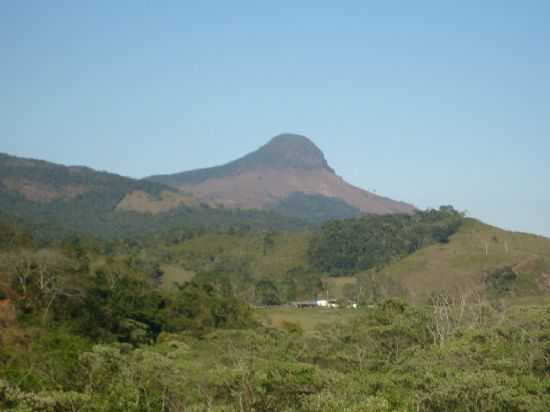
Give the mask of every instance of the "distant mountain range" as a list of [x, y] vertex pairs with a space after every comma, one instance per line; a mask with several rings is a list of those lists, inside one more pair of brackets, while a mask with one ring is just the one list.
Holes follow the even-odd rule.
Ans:
[[259, 149], [239, 159], [221, 166], [169, 175], [155, 176], [139, 180], [80, 166], [65, 166], [43, 161], [0, 154], [0, 211], [32, 221], [43, 226], [53, 226], [65, 230], [112, 236], [129, 234], [178, 226], [192, 227], [248, 225], [281, 229], [302, 227], [307, 223], [321, 223], [327, 220], [356, 217], [362, 214], [410, 214], [416, 211], [412, 205], [385, 198], [352, 186], [336, 175], [317, 146], [304, 136], [284, 134], [276, 137]]

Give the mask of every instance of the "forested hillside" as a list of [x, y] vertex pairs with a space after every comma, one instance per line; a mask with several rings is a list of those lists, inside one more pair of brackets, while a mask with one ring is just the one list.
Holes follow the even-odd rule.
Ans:
[[282, 215], [301, 219], [313, 224], [319, 225], [328, 221], [338, 219], [348, 219], [358, 217], [362, 215], [362, 211], [338, 198], [334, 198], [318, 195], [296, 192], [270, 206], [271, 210]]
[[451, 207], [447, 206], [439, 209], [419, 212], [414, 215], [399, 215], [376, 217], [366, 217], [358, 219], [332, 221], [324, 225], [312, 241], [309, 251], [309, 258], [315, 269], [335, 275], [352, 274], [388, 264], [433, 243], [447, 243], [450, 237], [461, 225], [463, 221], [463, 216]]
[[27, 220], [37, 238], [46, 240], [59, 239], [71, 233], [81, 233], [109, 238], [131, 236], [176, 228], [184, 229], [203, 228], [225, 228], [247, 226], [266, 229], [291, 230], [305, 228], [305, 223], [298, 219], [288, 218], [272, 212], [253, 210], [227, 210], [200, 203], [188, 195], [158, 183], [132, 179], [83, 167], [69, 167], [38, 160], [19, 158], [1, 154], [0, 159], [0, 211]]
[[[476, 291], [492, 294], [499, 298], [514, 298], [544, 296], [550, 288], [546, 286], [550, 266], [546, 263], [545, 250], [550, 250], [550, 241], [541, 237], [498, 230], [469, 218], [464, 219], [460, 213], [445, 207], [439, 210], [426, 211], [415, 218], [406, 216], [362, 218], [328, 223], [320, 229], [300, 232], [281, 232], [268, 230], [236, 229], [210, 231], [200, 230], [174, 230], [127, 241], [110, 243], [109, 250], [122, 255], [129, 254], [142, 261], [151, 262], [158, 266], [163, 273], [160, 284], [168, 289], [175, 283], [193, 280], [208, 282], [220, 289], [231, 290], [247, 302], [259, 305], [283, 304], [295, 300], [306, 300], [327, 294], [336, 299], [360, 301], [368, 303], [390, 296], [398, 297], [417, 302], [426, 302], [433, 292], [446, 291], [453, 294]], [[496, 275], [510, 266], [511, 272], [504, 282]], [[319, 266], [319, 261], [323, 263], [331, 266]]]

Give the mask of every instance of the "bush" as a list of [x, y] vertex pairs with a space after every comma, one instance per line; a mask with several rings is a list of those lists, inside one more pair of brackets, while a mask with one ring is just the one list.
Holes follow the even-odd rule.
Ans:
[[492, 271], [488, 274], [485, 281], [487, 285], [497, 293], [502, 293], [511, 292], [514, 288], [516, 284], [518, 277], [512, 267], [508, 266], [503, 266]]

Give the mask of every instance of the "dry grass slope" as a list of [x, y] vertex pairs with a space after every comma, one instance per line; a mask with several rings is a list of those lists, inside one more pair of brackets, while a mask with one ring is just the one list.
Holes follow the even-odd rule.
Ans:
[[486, 272], [502, 266], [511, 266], [523, 280], [530, 281], [538, 286], [540, 295], [545, 292], [545, 273], [550, 273], [550, 239], [530, 234], [507, 231], [487, 225], [472, 219], [467, 219], [465, 223], [447, 244], [436, 244], [421, 250], [385, 268], [381, 273], [402, 284], [412, 302], [423, 302], [433, 290], [444, 290], [462, 293], [481, 287]]
[[117, 210], [135, 212], [145, 214], [150, 214], [154, 215], [172, 210], [182, 206], [198, 206], [198, 201], [191, 196], [183, 193], [178, 193], [167, 191], [162, 191], [158, 199], [143, 191], [138, 190], [128, 193], [116, 207]]

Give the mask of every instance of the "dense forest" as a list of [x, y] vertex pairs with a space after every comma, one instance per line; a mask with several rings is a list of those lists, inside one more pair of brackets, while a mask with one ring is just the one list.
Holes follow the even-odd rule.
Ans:
[[214, 208], [207, 205], [201, 205], [193, 207], [182, 206], [172, 211], [156, 215], [151, 215], [133, 212], [115, 210], [116, 205], [122, 200], [122, 195], [114, 196], [110, 193], [89, 193], [72, 200], [60, 200], [44, 204], [38, 204], [29, 201], [18, 195], [0, 193], [0, 210], [27, 221], [36, 239], [46, 241], [60, 239], [69, 235], [82, 233], [107, 238], [126, 238], [132, 236], [142, 236], [146, 233], [152, 233], [178, 228], [183, 230], [200, 229], [222, 229], [249, 227], [257, 229], [300, 230], [308, 226], [305, 222], [296, 218], [286, 217], [269, 211]]
[[81, 233], [108, 238], [138, 236], [148, 233], [163, 232], [177, 228], [183, 230], [202, 229], [206, 230], [248, 227], [258, 230], [302, 230], [307, 227], [316, 227], [333, 219], [344, 219], [360, 217], [361, 211], [339, 199], [300, 193], [295, 193], [286, 198], [271, 205], [268, 210], [234, 209], [215, 207], [205, 204], [182, 206], [163, 213], [152, 215], [116, 209], [124, 196], [132, 190], [144, 190], [153, 197], [159, 196], [158, 191], [162, 189], [144, 181], [152, 188], [129, 185], [114, 186], [110, 191], [92, 191], [71, 199], [61, 199], [45, 203], [33, 202], [16, 193], [2, 192], [0, 187], [0, 210], [14, 215], [33, 223], [32, 230], [37, 239], [48, 240], [58, 239], [73, 233]]
[[318, 225], [334, 219], [341, 219], [354, 218], [363, 215], [361, 211], [342, 200], [337, 198], [332, 198], [320, 195], [306, 194], [300, 192], [296, 192], [277, 202], [271, 208], [273, 211], [285, 216], [293, 217]]
[[449, 206], [444, 206], [437, 210], [430, 210], [412, 215], [395, 215], [376, 217], [366, 217], [348, 220], [335, 220], [324, 225], [312, 241], [309, 251], [309, 257], [312, 264], [316, 269], [336, 275], [354, 273], [381, 266], [435, 242], [442, 243], [448, 242], [450, 236], [459, 228], [463, 221], [463, 215]]

